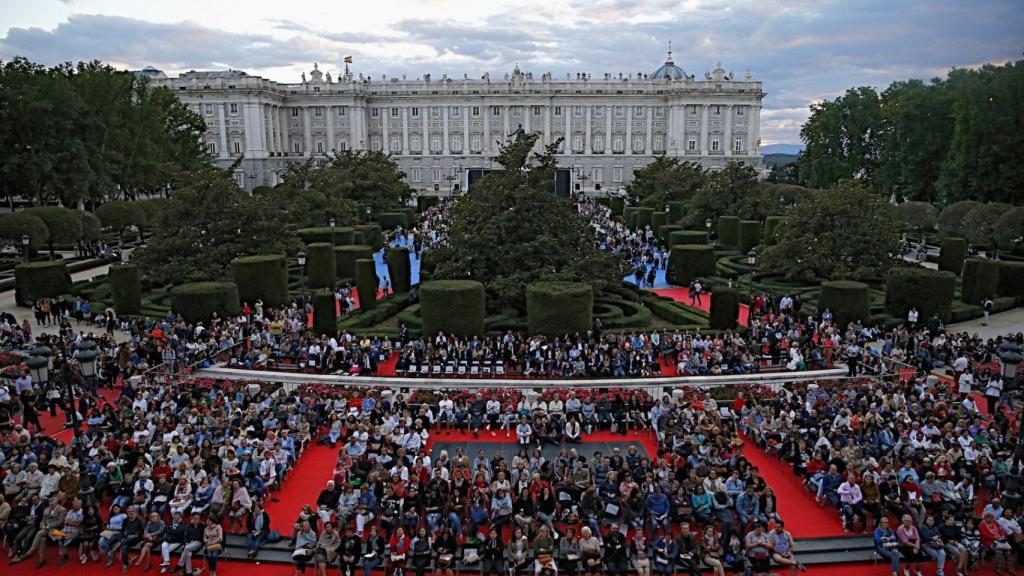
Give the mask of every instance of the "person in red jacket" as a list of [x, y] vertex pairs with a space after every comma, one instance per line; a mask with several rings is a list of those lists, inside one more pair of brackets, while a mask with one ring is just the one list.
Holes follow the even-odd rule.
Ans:
[[405, 533], [403, 528], [399, 525], [395, 530], [390, 540], [389, 546], [390, 558], [386, 573], [391, 576], [400, 576], [404, 575], [404, 569], [408, 552], [411, 544], [411, 540]]
[[1011, 547], [1007, 540], [1007, 535], [1005, 530], [998, 522], [993, 512], [990, 511], [985, 513], [983, 520], [980, 527], [981, 540], [983, 548], [991, 550], [994, 555], [995, 573], [999, 575], [1002, 570], [1008, 570], [1008, 558]]

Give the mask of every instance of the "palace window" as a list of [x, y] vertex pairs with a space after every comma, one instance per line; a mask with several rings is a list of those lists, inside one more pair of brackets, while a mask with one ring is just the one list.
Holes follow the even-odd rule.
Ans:
[[375, 117], [373, 118], [379, 117], [379, 108], [375, 107], [371, 107], [371, 117]]
[[451, 106], [451, 114], [453, 118], [460, 118], [461, 110], [461, 108], [457, 106], [453, 106], [452, 108]]
[[573, 136], [573, 140], [572, 149], [573, 152], [583, 152], [583, 136], [578, 134]]
[[216, 144], [215, 142], [209, 142], [208, 144], [207, 142], [207, 147], [208, 153], [212, 155], [217, 155]]
[[233, 153], [236, 154], [240, 154], [241, 152], [241, 146], [240, 142], [236, 140], [237, 141], [233, 141]]
[[399, 117], [399, 108], [395, 107], [390, 108], [391, 118], [395, 118]]
[[436, 106], [432, 106], [434, 107], [431, 107], [431, 116], [435, 118], [441, 117], [440, 116], [440, 107]]
[[574, 115], [577, 116], [582, 116], [583, 114], [583, 107], [578, 105], [574, 107]]
[[634, 109], [634, 117], [641, 118], [643, 117], [644, 113], [644, 107], [642, 106], [635, 106]]
[[297, 154], [301, 153], [301, 145], [300, 143], [296, 141], [297, 142], [293, 142], [293, 153]]
[[319, 118], [323, 116], [323, 107], [318, 106], [314, 108], [314, 116]]
[[736, 112], [737, 116], [742, 116], [745, 114], [744, 109], [744, 107], [740, 106], [741, 107], [737, 107]]
[[324, 144], [321, 140], [316, 142], [317, 153], [322, 154], [324, 153]]
[[741, 152], [743, 149], [743, 145], [742, 138], [738, 137], [734, 139], [734, 144], [733, 151], [736, 152]]
[[655, 108], [655, 117], [660, 119], [664, 117], [664, 107], [660, 106], [656, 107]]
[[475, 117], [479, 117], [480, 115], [480, 110], [479, 106], [476, 106], [472, 107], [472, 116]]
[[555, 106], [554, 109], [554, 115], [557, 116], [561, 116], [562, 114], [562, 107], [560, 106]]
[[500, 115], [500, 111], [499, 107], [495, 106], [491, 106], [492, 114], [492, 115], [496, 116]]
[[624, 150], [624, 140], [622, 135], [615, 135], [613, 139], [613, 153], [622, 153]]
[[208, 103], [206, 104], [205, 105], [205, 114], [208, 115], [212, 115], [213, 113], [213, 104]]
[[411, 169], [411, 177], [412, 181], [416, 182], [420, 182], [422, 177], [422, 169], [418, 167]]
[[687, 150], [690, 151], [696, 151], [696, 140], [692, 138], [688, 140], [687, 146]]
[[417, 107], [412, 107], [411, 110], [411, 115], [414, 117], [418, 117], [419, 115], [419, 108]]
[[229, 110], [230, 114], [235, 115], [239, 114], [238, 113], [238, 107], [237, 103], [233, 103], [229, 104]]
[[451, 151], [455, 153], [462, 153], [462, 137], [457, 135], [452, 137], [451, 144]]
[[375, 135], [370, 138], [370, 149], [373, 151], [382, 151], [382, 144], [380, 136]]
[[721, 110], [721, 106], [715, 104], [713, 113], [716, 115], [720, 115]]
[[623, 182], [623, 167], [613, 167], [613, 182]]
[[435, 135], [431, 137], [431, 151], [434, 153], [438, 153], [442, 150], [441, 142], [441, 138]]
[[632, 148], [633, 152], [644, 152], [644, 136], [634, 136], [633, 139]]
[[594, 151], [599, 153], [604, 151], [605, 144], [603, 136], [596, 136], [594, 140]]
[[422, 147], [421, 140], [420, 136], [412, 136], [410, 139], [410, 147], [412, 152], [418, 153], [422, 151]]
[[471, 148], [472, 152], [477, 152], [477, 153], [481, 151], [481, 135], [473, 135], [471, 138]]
[[346, 116], [347, 112], [347, 107], [341, 106], [340, 105], [337, 109], [337, 115], [340, 116]]
[[711, 139], [711, 151], [716, 152], [720, 151], [720, 142], [717, 136]]
[[541, 113], [541, 106], [536, 106], [536, 105], [532, 107], [533, 113], [533, 115], [540, 115]]
[[401, 149], [401, 138], [398, 136], [390, 136], [390, 151], [397, 151]]
[[654, 150], [659, 151], [664, 151], [664, 137], [661, 135], [655, 135], [654, 138], [654, 142], [653, 146]]
[[622, 118], [624, 115], [624, 107], [622, 106], [616, 106], [615, 109], [615, 117], [618, 118]]
[[594, 109], [594, 116], [597, 118], [601, 118], [603, 117], [604, 107], [602, 106], [596, 106]]
[[299, 108], [293, 108], [295, 107], [291, 108], [291, 116], [294, 117], [298, 117], [299, 115]]

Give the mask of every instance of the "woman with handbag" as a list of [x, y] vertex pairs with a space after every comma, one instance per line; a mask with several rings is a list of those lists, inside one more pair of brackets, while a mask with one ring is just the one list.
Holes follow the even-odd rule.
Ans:
[[503, 565], [504, 547], [499, 537], [496, 529], [491, 528], [487, 539], [483, 544], [479, 552], [481, 567], [480, 572], [482, 576], [501, 576], [503, 572]]
[[371, 576], [372, 571], [378, 567], [384, 562], [385, 540], [381, 535], [377, 526], [371, 526], [369, 536], [366, 542], [362, 564], [364, 576]]
[[292, 555], [292, 559], [295, 564], [295, 575], [297, 576], [304, 573], [307, 563], [313, 560], [315, 547], [317, 542], [317, 535], [311, 526], [310, 519], [305, 519], [300, 523], [299, 528], [293, 536], [295, 544]]
[[630, 551], [631, 563], [639, 576], [651, 576], [650, 551], [649, 546], [642, 531], [636, 531], [630, 544]]
[[341, 544], [341, 537], [339, 533], [332, 522], [325, 523], [316, 548], [315, 557], [317, 569], [319, 576], [326, 576], [327, 570], [327, 566], [336, 563], [339, 548]]
[[406, 564], [406, 560], [411, 546], [411, 540], [407, 536], [403, 527], [399, 526], [395, 530], [390, 539], [389, 548], [390, 553], [389, 562], [385, 571], [385, 576], [404, 576], [404, 568]]
[[579, 570], [579, 562], [581, 557], [580, 550], [575, 527], [571, 525], [566, 528], [566, 533], [559, 539], [559, 550], [558, 561], [559, 565], [568, 576], [576, 576]]
[[1008, 571], [1009, 561], [1009, 556], [1012, 548], [1007, 539], [1007, 534], [1003, 527], [997, 521], [995, 515], [992, 511], [987, 511], [985, 514], [980, 526], [981, 544], [983, 549], [991, 550], [994, 557], [994, 569], [996, 574], [1000, 574], [1004, 570]]
[[441, 527], [441, 532], [436, 540], [434, 545], [437, 555], [435, 576], [452, 576], [453, 572], [454, 560], [458, 547], [457, 541], [451, 529], [447, 525]]
[[541, 525], [537, 536], [534, 541], [535, 570], [535, 574], [539, 576], [540, 574], [545, 573], [557, 576], [557, 566], [554, 557], [555, 547], [555, 543], [550, 530], [546, 525]]
[[581, 530], [581, 535], [579, 543], [582, 562], [582, 569], [584, 576], [596, 576], [602, 572], [602, 557], [603, 553], [600, 540], [593, 534], [590, 528], [585, 526]]
[[425, 576], [426, 573], [430, 566], [433, 554], [433, 543], [426, 527], [421, 525], [417, 530], [415, 535], [410, 544], [410, 553], [413, 566], [415, 570], [416, 576]]
[[206, 527], [204, 531], [203, 543], [210, 576], [216, 576], [218, 558], [223, 548], [223, 542], [224, 538], [222, 526], [215, 522], [212, 516], [208, 516], [206, 520]]

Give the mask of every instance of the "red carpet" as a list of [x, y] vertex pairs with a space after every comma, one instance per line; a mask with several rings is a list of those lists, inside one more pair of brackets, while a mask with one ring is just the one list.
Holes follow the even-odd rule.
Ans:
[[795, 538], [801, 538], [835, 536], [843, 536], [844, 532], [836, 510], [830, 507], [822, 507], [817, 504], [812, 493], [805, 489], [801, 480], [793, 474], [791, 466], [779, 458], [767, 454], [748, 440], [743, 449], [743, 454], [752, 464], [758, 468], [767, 485], [772, 487], [776, 494], [780, 514], [788, 529]]
[[303, 505], [308, 504], [315, 506], [316, 500], [330, 478], [337, 462], [337, 449], [314, 443], [319, 436], [314, 433], [314, 442], [299, 458], [297, 465], [289, 472], [281, 491], [275, 494], [279, 501], [267, 503], [266, 511], [270, 514], [272, 527], [284, 535], [291, 535], [292, 525], [298, 517]]
[[[651, 291], [661, 296], [667, 297], [685, 306], [701, 310], [705, 312], [710, 312], [712, 294], [703, 294], [699, 300], [699, 305], [695, 306], [691, 305], [688, 288], [665, 288], [663, 289], [655, 289]], [[740, 304], [738, 323], [743, 326], [748, 326], [749, 314], [749, 307], [745, 304]]]

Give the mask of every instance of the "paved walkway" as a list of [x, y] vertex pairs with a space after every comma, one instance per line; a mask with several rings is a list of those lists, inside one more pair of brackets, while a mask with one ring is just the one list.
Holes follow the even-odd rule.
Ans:
[[[0, 292], [0, 312], [7, 312], [12, 314], [20, 321], [27, 317], [33, 324], [32, 330], [34, 335], [43, 334], [58, 334], [58, 327], [53, 325], [45, 327], [35, 326], [30, 308], [19, 307], [15, 302], [15, 291], [12, 289], [6, 291]], [[109, 268], [109, 264], [71, 274], [72, 282], [83, 280], [89, 280], [97, 276], [108, 273]], [[118, 341], [127, 339], [125, 335], [118, 332], [115, 333]], [[82, 329], [85, 329], [85, 324], [82, 324]]]
[[988, 326], [983, 325], [983, 317], [947, 326], [947, 331], [956, 332], [967, 332], [971, 334], [977, 334], [984, 338], [991, 338], [1013, 333], [1024, 332], [1024, 308], [1018, 307], [1005, 312], [990, 315]]

